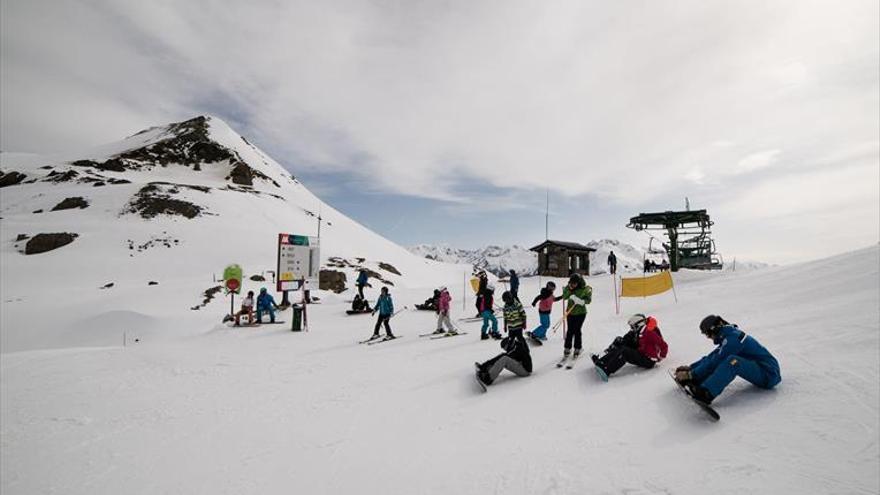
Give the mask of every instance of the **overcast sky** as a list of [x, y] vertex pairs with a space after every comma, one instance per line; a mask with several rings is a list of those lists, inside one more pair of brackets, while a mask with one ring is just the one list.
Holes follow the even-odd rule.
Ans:
[[0, 150], [40, 152], [65, 151], [114, 141], [143, 128], [206, 113], [217, 115], [276, 158], [324, 199], [375, 230], [402, 244], [425, 242], [470, 247], [493, 243], [533, 244], [543, 240], [545, 190], [551, 191], [551, 237], [579, 241], [610, 237], [647, 243], [647, 237], [624, 228], [628, 218], [640, 212], [682, 209], [687, 196], [693, 208], [707, 208], [714, 221], [718, 248], [724, 255], [780, 263], [810, 259], [877, 243], [880, 238], [880, 16], [877, 1], [475, 1], [275, 2], [2, 0], [2, 63], [0, 79]]

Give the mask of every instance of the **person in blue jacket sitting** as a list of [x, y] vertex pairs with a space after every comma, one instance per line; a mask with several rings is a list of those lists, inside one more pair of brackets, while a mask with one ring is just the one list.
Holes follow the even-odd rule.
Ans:
[[675, 378], [678, 382], [688, 387], [696, 399], [708, 404], [714, 400], [735, 377], [739, 376], [760, 388], [771, 389], [781, 382], [781, 376], [779, 364], [772, 354], [755, 339], [717, 315], [709, 315], [700, 322], [701, 333], [712, 340], [717, 346], [715, 350], [689, 366], [682, 366], [676, 369]]
[[268, 312], [271, 322], [275, 323], [275, 314], [274, 310], [278, 308], [278, 307], [273, 297], [268, 293], [266, 288], [262, 287], [257, 298], [256, 319], [258, 323], [262, 323], [262, 316], [263, 312]]

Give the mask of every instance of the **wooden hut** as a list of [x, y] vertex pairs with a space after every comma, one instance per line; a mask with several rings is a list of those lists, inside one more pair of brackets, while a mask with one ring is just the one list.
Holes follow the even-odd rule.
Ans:
[[542, 276], [559, 277], [567, 277], [575, 273], [587, 276], [589, 275], [590, 254], [597, 250], [578, 243], [551, 240], [547, 240], [529, 250], [538, 252], [538, 274]]

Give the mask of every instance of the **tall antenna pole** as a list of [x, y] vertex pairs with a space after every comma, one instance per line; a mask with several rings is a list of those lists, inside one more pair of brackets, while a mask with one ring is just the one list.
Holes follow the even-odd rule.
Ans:
[[549, 188], [547, 188], [546, 195], [546, 200], [545, 221], [545, 240], [549, 240]]
[[321, 231], [321, 224], [322, 220], [321, 211], [321, 205], [319, 205], [319, 211], [317, 219], [318, 221], [318, 226], [317, 235], [318, 239], [320, 239]]

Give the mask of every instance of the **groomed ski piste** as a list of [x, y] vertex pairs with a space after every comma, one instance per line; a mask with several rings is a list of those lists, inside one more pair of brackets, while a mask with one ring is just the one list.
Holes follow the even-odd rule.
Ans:
[[[670, 348], [669, 358], [652, 371], [626, 367], [602, 384], [586, 359], [571, 371], [554, 367], [561, 354], [561, 329], [542, 347], [531, 347], [535, 368], [531, 377], [519, 378], [506, 372], [483, 394], [473, 380], [473, 365], [500, 352], [496, 340], [479, 341], [479, 323], [457, 324], [469, 335], [432, 341], [414, 336], [434, 329], [431, 313], [407, 311], [392, 320], [394, 332], [407, 338], [371, 347], [356, 344], [372, 332], [372, 317], [345, 317], [345, 297], [325, 294], [322, 304], [309, 307], [310, 332], [292, 333], [281, 325], [234, 328], [218, 323], [229, 304], [223, 298], [177, 320], [161, 319], [167, 337], [114, 346], [64, 348], [9, 352], [2, 354], [2, 493], [133, 494], [175, 493], [548, 494], [742, 494], [874, 494], [880, 490], [878, 444], [880, 250], [875, 246], [822, 260], [749, 272], [676, 273], [677, 304], [671, 293], [646, 299], [623, 299], [621, 315], [615, 315], [610, 277], [588, 277], [594, 295], [585, 327], [587, 352], [599, 352], [624, 329], [628, 314], [644, 311], [657, 317]], [[781, 362], [783, 381], [775, 390], [765, 392], [737, 379], [713, 404], [723, 419], [715, 424], [675, 388], [665, 369], [689, 363], [714, 348], [696, 329], [701, 317], [716, 312], [760, 340]], [[473, 313], [470, 293], [464, 309], [452, 279], [437, 279], [421, 288], [391, 289], [397, 307], [422, 301], [430, 287], [445, 283], [453, 289], [453, 320]], [[4, 316], [4, 331], [26, 332], [31, 313]], [[122, 327], [130, 313], [106, 313], [95, 325]], [[155, 292], [153, 304], [172, 304], [178, 294], [169, 287]], [[538, 278], [527, 278], [520, 290], [525, 299], [537, 292]], [[139, 301], [116, 297], [114, 307], [138, 307]], [[56, 302], [49, 298], [38, 310], [50, 311]], [[537, 322], [534, 309], [528, 308], [530, 327]]]

